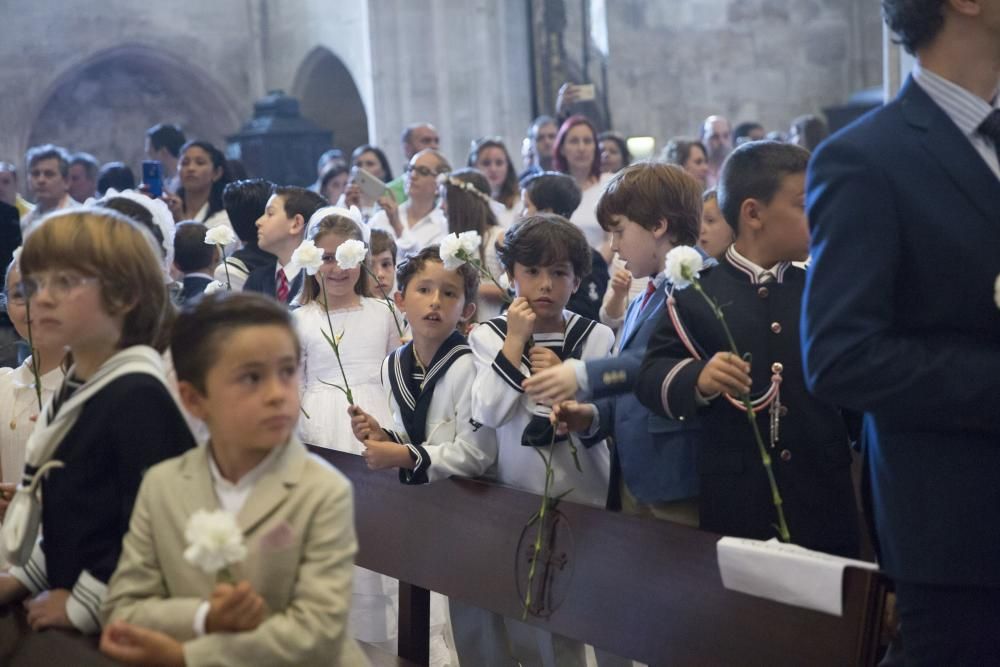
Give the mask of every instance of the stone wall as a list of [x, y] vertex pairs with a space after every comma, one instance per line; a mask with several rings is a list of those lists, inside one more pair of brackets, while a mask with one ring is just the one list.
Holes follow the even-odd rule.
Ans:
[[523, 3], [450, 0], [339, 0], [335, 4], [310, 0], [222, 0], [136, 5], [125, 0], [89, 0], [66, 4], [57, 0], [4, 0], [5, 34], [25, 37], [0, 41], [0, 85], [6, 94], [0, 97], [0, 158], [22, 166], [24, 151], [35, 142], [50, 141], [95, 154], [101, 160], [122, 159], [136, 166], [142, 155], [144, 129], [159, 121], [178, 122], [192, 135], [219, 143], [251, 115], [253, 102], [274, 88], [302, 96], [304, 113], [336, 132], [335, 142], [348, 151], [366, 138], [384, 147], [397, 170], [402, 159], [398, 136], [405, 123], [428, 119], [441, 129], [444, 149], [454, 159], [464, 161], [469, 141], [483, 132], [503, 135], [518, 143], [530, 116], [527, 22]]
[[[220, 142], [250, 116], [253, 102], [274, 88], [302, 97], [305, 115], [336, 132], [335, 141], [347, 150], [366, 137], [385, 148], [396, 171], [402, 164], [399, 133], [408, 122], [427, 120], [439, 127], [444, 152], [457, 164], [464, 163], [470, 140], [482, 135], [501, 135], [515, 158], [532, 111], [528, 3], [522, 0], [237, 0], [135, 4], [126, 0], [4, 0], [5, 40], [0, 41], [0, 159], [21, 164], [25, 149], [34, 142], [51, 141], [94, 153], [100, 160], [123, 159], [135, 165], [141, 158], [144, 128], [161, 121], [181, 122], [190, 135]], [[606, 0], [609, 37], [608, 81], [613, 126], [627, 134], [651, 134], [662, 140], [674, 134], [694, 132], [704, 115], [721, 112], [737, 120], [758, 119], [771, 128], [784, 128], [793, 116], [845, 101], [851, 91], [880, 84], [881, 35], [876, 0]], [[564, 39], [568, 57], [578, 59], [582, 45], [580, 0], [565, 0], [568, 23]], [[590, 77], [600, 83], [600, 60], [593, 54]]]
[[[824, 106], [843, 104], [852, 92], [881, 84], [881, 23], [876, 0], [631, 0], [613, 0], [606, 3], [609, 34], [608, 86], [614, 127], [628, 135], [653, 135], [659, 148], [671, 135], [695, 133], [706, 116], [720, 112], [735, 122], [755, 119], [770, 129], [786, 130], [795, 115], [820, 112]], [[592, 75], [596, 82], [599, 72], [592, 66]], [[568, 32], [572, 38], [579, 30], [574, 27]]]

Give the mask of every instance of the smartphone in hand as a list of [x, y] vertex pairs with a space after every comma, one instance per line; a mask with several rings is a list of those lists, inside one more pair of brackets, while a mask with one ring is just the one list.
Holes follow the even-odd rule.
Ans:
[[155, 198], [161, 197], [163, 193], [163, 174], [161, 162], [154, 160], [145, 160], [142, 164], [142, 182], [147, 192]]
[[364, 195], [370, 200], [376, 200], [384, 194], [386, 187], [385, 183], [364, 169], [356, 166], [352, 171], [352, 179], [359, 187]]

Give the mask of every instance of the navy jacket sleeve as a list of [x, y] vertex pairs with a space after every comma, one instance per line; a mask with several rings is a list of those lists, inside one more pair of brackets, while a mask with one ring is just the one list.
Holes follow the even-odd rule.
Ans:
[[681, 419], [694, 416], [697, 410], [696, 395], [697, 379], [705, 365], [704, 361], [693, 359], [675, 331], [668, 312], [664, 311], [649, 344], [636, 381], [635, 392], [640, 402], [653, 413], [672, 419]]
[[[110, 444], [113, 449], [115, 472], [119, 482], [118, 513], [119, 525], [127, 528], [143, 475], [152, 466], [166, 459], [181, 455], [196, 444], [182, 415], [165, 387], [155, 378], [137, 375], [129, 377], [129, 382], [109, 385], [107, 395], [98, 397], [120, 410], [122, 406], [127, 406], [127, 413], [110, 422]], [[94, 576], [104, 581], [108, 581], [117, 564], [120, 549], [106, 554], [107, 562], [87, 564]]]

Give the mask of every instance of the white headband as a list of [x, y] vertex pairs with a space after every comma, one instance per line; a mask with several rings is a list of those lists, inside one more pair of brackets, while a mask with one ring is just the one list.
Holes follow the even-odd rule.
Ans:
[[364, 221], [361, 211], [357, 206], [352, 205], [349, 209], [338, 206], [328, 206], [318, 209], [310, 218], [307, 224], [306, 231], [306, 238], [310, 238], [316, 226], [325, 218], [331, 215], [339, 215], [350, 219], [356, 223], [360, 229], [362, 233], [364, 243], [368, 245], [370, 241], [370, 230], [368, 226]]

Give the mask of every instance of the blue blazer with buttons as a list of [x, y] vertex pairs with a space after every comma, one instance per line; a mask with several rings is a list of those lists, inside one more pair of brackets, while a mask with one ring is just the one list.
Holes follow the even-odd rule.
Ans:
[[617, 460], [626, 486], [636, 499], [645, 503], [661, 503], [698, 496], [697, 458], [700, 429], [696, 418], [685, 422], [671, 420], [651, 412], [641, 405], [632, 391], [649, 341], [664, 310], [666, 282], [653, 293], [644, 309], [640, 308], [644, 295], [637, 296], [629, 305], [622, 328], [619, 355], [587, 362], [586, 367], [589, 387], [600, 416], [600, 426], [597, 439], [614, 436]]
[[[784, 501], [784, 511], [793, 542], [804, 547], [846, 556], [857, 556], [860, 537], [857, 510], [851, 478], [848, 429], [837, 407], [810, 394], [804, 383], [798, 330], [805, 271], [786, 262], [775, 267], [776, 281], [758, 284], [755, 272], [730, 251], [717, 266], [701, 272], [701, 287], [720, 304], [740, 352], [751, 354], [752, 397], [758, 399], [770, 388], [774, 364], [782, 365], [778, 438], [772, 446], [769, 407], [757, 412], [756, 421], [772, 460], [772, 469]], [[697, 401], [697, 377], [713, 354], [731, 349], [723, 328], [701, 295], [692, 288], [674, 291], [678, 318], [700, 359], [694, 358], [666, 312], [653, 332], [634, 389], [641, 403], [661, 417], [687, 421], [698, 414], [701, 425], [699, 514], [702, 529], [733, 536], [760, 539], [775, 537], [776, 515], [765, 469], [745, 412], [720, 395], [706, 403]]]
[[822, 144], [811, 161], [806, 183], [813, 259], [806, 288], [802, 331], [806, 378], [817, 395], [866, 413], [863, 439], [882, 568], [895, 578], [920, 584], [1000, 586], [1000, 314], [993, 291], [1000, 269], [1000, 181], [958, 127], [915, 81], [909, 80], [893, 102], [866, 116]]

